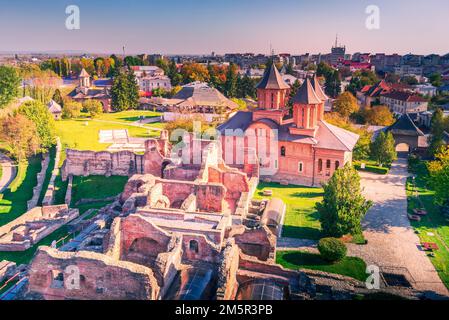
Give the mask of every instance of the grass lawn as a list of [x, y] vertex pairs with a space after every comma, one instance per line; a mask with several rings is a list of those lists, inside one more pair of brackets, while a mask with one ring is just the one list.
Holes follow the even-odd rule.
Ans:
[[49, 163], [46, 172], [45, 178], [39, 198], [38, 202], [38, 206], [41, 206], [51, 178], [55, 163], [56, 149], [54, 145], [49, 151]]
[[33, 194], [33, 188], [37, 183], [37, 175], [41, 169], [41, 156], [39, 155], [29, 159], [28, 163], [23, 163], [19, 165], [18, 171], [16, 177], [7, 190], [1, 195], [0, 204], [0, 226], [10, 222], [27, 211], [27, 201], [31, 199]]
[[[418, 236], [422, 242], [435, 242], [440, 249], [434, 252], [435, 257], [429, 257], [444, 284], [449, 288], [449, 222], [441, 213], [438, 207], [434, 205], [434, 192], [428, 188], [426, 180], [427, 174], [426, 164], [422, 162], [415, 167], [416, 179], [416, 189], [411, 178], [408, 179], [407, 184], [408, 208], [409, 213], [412, 213], [412, 210], [424, 206], [428, 214], [421, 218], [421, 222], [411, 222], [414, 229], [419, 232]], [[420, 199], [415, 198], [416, 190]]]
[[56, 121], [56, 125], [57, 135], [61, 138], [61, 142], [64, 148], [72, 148], [82, 150], [88, 150], [99, 151], [106, 150], [109, 144], [99, 143], [99, 130], [110, 130], [127, 129], [131, 137], [159, 137], [159, 132], [151, 128], [163, 128], [164, 124], [159, 123], [146, 124], [140, 127], [131, 124], [132, 122], [137, 121], [140, 116], [153, 117], [160, 115], [160, 113], [150, 111], [136, 110], [114, 113], [109, 113], [103, 114], [92, 120], [87, 118], [64, 120]]
[[80, 199], [102, 199], [120, 194], [123, 190], [125, 185], [128, 181], [128, 177], [116, 176], [107, 177], [101, 176], [90, 176], [86, 177], [74, 177], [73, 180], [72, 198], [71, 207], [80, 209], [80, 214], [92, 208], [101, 208], [110, 203], [108, 202], [98, 202], [79, 205], [75, 205]]
[[306, 239], [319, 240], [321, 236], [319, 217], [318, 213], [315, 209], [315, 203], [322, 200], [323, 192], [322, 188], [316, 188], [300, 186], [284, 186], [277, 183], [268, 183], [260, 182], [255, 193], [255, 198], [257, 199], [270, 198], [263, 195], [263, 189], [269, 189], [273, 191], [273, 196], [282, 199], [285, 203], [287, 207], [283, 230], [283, 237], [299, 238]]
[[354, 278], [361, 281], [365, 281], [367, 277], [366, 270], [366, 265], [364, 261], [357, 257], [346, 257], [340, 261], [332, 264], [325, 261], [317, 254], [299, 251], [278, 251], [276, 255], [276, 262], [286, 268], [295, 270], [300, 269], [320, 270], [320, 271], [338, 274]]

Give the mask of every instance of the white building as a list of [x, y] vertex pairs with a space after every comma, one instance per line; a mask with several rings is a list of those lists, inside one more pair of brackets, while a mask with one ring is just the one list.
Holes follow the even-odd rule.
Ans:
[[171, 82], [169, 77], [163, 75], [161, 76], [153, 76], [137, 77], [137, 80], [139, 87], [140, 90], [146, 92], [150, 92], [158, 88], [164, 89], [166, 91], [170, 91], [172, 88]]
[[434, 96], [437, 94], [437, 88], [430, 84], [419, 84], [421, 85], [417, 85], [413, 86], [415, 92], [422, 95], [427, 96], [433, 97]]
[[414, 113], [425, 112], [428, 108], [428, 104], [427, 100], [418, 95], [407, 92], [397, 91], [391, 91], [393, 92], [382, 94], [380, 97], [380, 103], [389, 107], [391, 111], [397, 114]]

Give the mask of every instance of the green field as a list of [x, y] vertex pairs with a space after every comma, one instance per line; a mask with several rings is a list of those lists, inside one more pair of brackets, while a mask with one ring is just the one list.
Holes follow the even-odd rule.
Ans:
[[320, 255], [312, 253], [299, 251], [278, 251], [276, 255], [276, 262], [286, 268], [294, 270], [302, 269], [319, 270], [325, 272], [334, 273], [354, 278], [361, 281], [365, 281], [367, 277], [366, 270], [366, 265], [364, 261], [357, 257], [346, 257], [339, 261], [334, 263], [330, 263], [321, 259]]
[[267, 183], [261, 182], [258, 186], [255, 195], [255, 199], [271, 198], [269, 197], [263, 196], [263, 189], [269, 189], [273, 191], [273, 197], [282, 199], [287, 207], [286, 215], [284, 223], [282, 236], [286, 237], [317, 240], [321, 238], [319, 215], [315, 208], [315, 203], [322, 200], [323, 192], [322, 188], [316, 188], [300, 186], [284, 186], [277, 183]]
[[[408, 208], [409, 213], [413, 213], [412, 210], [424, 206], [428, 214], [421, 218], [420, 222], [413, 221], [412, 225], [417, 232], [421, 242], [435, 242], [438, 246], [440, 250], [434, 251], [434, 257], [429, 257], [444, 284], [449, 288], [449, 222], [441, 213], [438, 207], [434, 205], [434, 192], [428, 187], [426, 179], [427, 177], [427, 170], [424, 163], [422, 162], [415, 167], [416, 178], [415, 187], [411, 178], [408, 179], [407, 184]], [[417, 191], [419, 198], [416, 198], [415, 194]]]
[[99, 130], [110, 130], [127, 129], [131, 137], [156, 137], [160, 135], [158, 129], [162, 129], [164, 125], [161, 123], [146, 124], [138, 126], [132, 122], [139, 120], [139, 116], [154, 117], [161, 114], [150, 111], [141, 111], [135, 110], [131, 111], [126, 111], [115, 113], [109, 113], [100, 115], [94, 119], [84, 118], [56, 121], [56, 127], [57, 135], [61, 138], [61, 142], [64, 148], [70, 148], [82, 150], [88, 150], [99, 151], [106, 150], [109, 144], [99, 143]]
[[81, 214], [91, 208], [100, 208], [110, 203], [106, 201], [87, 204], [76, 205], [77, 202], [82, 199], [103, 199], [117, 195], [124, 191], [124, 187], [128, 180], [128, 177], [120, 176], [113, 176], [109, 177], [99, 176], [90, 176], [86, 177], [74, 177], [73, 181], [72, 198], [71, 207], [80, 209]]

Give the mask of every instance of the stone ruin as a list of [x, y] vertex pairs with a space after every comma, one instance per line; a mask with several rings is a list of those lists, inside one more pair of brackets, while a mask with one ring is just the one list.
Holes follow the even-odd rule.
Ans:
[[[142, 158], [142, 171], [131, 176], [118, 200], [101, 210], [94, 220], [92, 232], [83, 238], [82, 244], [67, 244], [64, 249], [39, 248], [29, 268], [29, 280], [21, 296], [26, 299], [121, 299], [216, 300], [351, 299], [356, 295], [366, 291], [364, 283], [346, 277], [315, 271], [301, 271], [287, 270], [275, 263], [277, 237], [281, 232], [286, 206], [280, 199], [262, 200], [251, 200], [258, 182], [258, 164], [250, 165], [246, 162], [238, 168], [225, 165], [220, 155], [221, 148], [214, 142], [205, 145], [201, 164], [196, 166], [179, 164], [167, 158], [168, 152], [161, 152], [162, 142], [154, 140], [146, 144], [148, 148]], [[128, 164], [118, 165], [104, 165], [120, 156], [112, 154], [95, 159], [95, 153], [71, 152], [64, 167], [66, 175], [81, 174], [100, 174], [107, 167], [110, 174], [129, 170]], [[74, 266], [77, 272], [78, 286], [71, 286]], [[248, 156], [252, 150], [245, 150]], [[89, 165], [85, 171], [86, 160]]]
[[0, 228], [0, 251], [24, 251], [28, 249], [38, 242], [58, 229], [62, 226], [75, 218], [79, 215], [78, 209], [69, 209], [67, 205], [59, 205], [53, 206], [35, 207], [11, 222], [1, 227]]

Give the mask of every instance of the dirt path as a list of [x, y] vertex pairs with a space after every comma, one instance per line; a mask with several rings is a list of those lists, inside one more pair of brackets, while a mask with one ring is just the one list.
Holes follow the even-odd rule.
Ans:
[[16, 168], [13, 163], [11, 159], [10, 159], [6, 156], [4, 154], [0, 153], [0, 164], [2, 167], [2, 174], [0, 180], [0, 193], [3, 193], [14, 179], [16, 175]]

